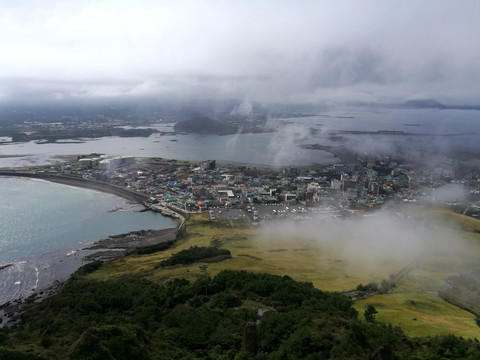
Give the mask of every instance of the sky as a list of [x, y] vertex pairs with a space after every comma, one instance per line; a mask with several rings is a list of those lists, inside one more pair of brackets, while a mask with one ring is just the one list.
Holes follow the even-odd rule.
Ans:
[[480, 49], [478, 45], [480, 0], [361, 0], [307, 0], [287, 1], [252, 0], [236, 1], [206, 0], [200, 1], [178, 0], [68, 0], [0, 0], [0, 100], [6, 101], [17, 98], [40, 98], [51, 99], [130, 96], [171, 96], [201, 98], [233, 98], [250, 101], [282, 103], [401, 102], [413, 99], [432, 98], [452, 104], [480, 104]]

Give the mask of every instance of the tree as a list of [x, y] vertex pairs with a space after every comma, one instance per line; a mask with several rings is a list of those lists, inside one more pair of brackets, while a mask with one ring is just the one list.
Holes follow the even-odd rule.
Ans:
[[370, 304], [368, 304], [365, 309], [364, 314], [365, 319], [369, 322], [373, 322], [375, 319], [375, 314], [379, 313], [378, 312], [374, 306]]

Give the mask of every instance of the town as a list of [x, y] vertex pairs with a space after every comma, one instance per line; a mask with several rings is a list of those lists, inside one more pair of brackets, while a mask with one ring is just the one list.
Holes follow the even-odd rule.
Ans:
[[[146, 206], [154, 210], [169, 209], [176, 214], [183, 214], [208, 211], [212, 220], [219, 219], [247, 220], [254, 224], [273, 219], [288, 218], [299, 221], [322, 217], [340, 217], [360, 215], [369, 215], [387, 202], [414, 203], [432, 202], [445, 204], [464, 214], [478, 218], [480, 214], [480, 170], [473, 166], [442, 167], [428, 168], [402, 164], [389, 157], [355, 153], [354, 162], [322, 166], [273, 168], [230, 164], [220, 164], [213, 160], [207, 160], [199, 163], [158, 158], [113, 157], [99, 154], [80, 155], [76, 159], [51, 166], [36, 167], [29, 170], [40, 177], [48, 174], [111, 184], [144, 195]], [[435, 191], [444, 188], [448, 191]]]

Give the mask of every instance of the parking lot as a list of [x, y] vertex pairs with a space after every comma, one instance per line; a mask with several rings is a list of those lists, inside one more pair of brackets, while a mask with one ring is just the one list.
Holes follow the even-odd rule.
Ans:
[[212, 220], [218, 219], [219, 220], [236, 220], [251, 219], [251, 218], [247, 216], [247, 212], [245, 210], [241, 209], [218, 208], [215, 208], [210, 210], [210, 216]]
[[210, 210], [210, 216], [212, 220], [242, 220], [247, 219], [258, 222], [274, 219], [278, 219], [283, 217], [297, 221], [304, 221], [319, 218], [336, 217], [340, 216], [340, 210], [334, 208], [312, 207], [304, 207], [300, 205], [272, 204], [251, 204], [247, 206], [247, 210], [243, 209], [215, 208]]

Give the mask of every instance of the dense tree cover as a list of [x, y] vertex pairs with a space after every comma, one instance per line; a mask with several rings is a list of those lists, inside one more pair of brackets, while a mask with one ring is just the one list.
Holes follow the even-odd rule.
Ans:
[[24, 313], [22, 325], [16, 329], [0, 331], [0, 359], [70, 359], [143, 359], [370, 359], [373, 354], [392, 353], [396, 359], [477, 359], [480, 353], [480, 344], [451, 336], [425, 339], [409, 339], [397, 328], [381, 324], [361, 322], [347, 297], [337, 293], [322, 292], [308, 283], [297, 282], [286, 276], [255, 274], [243, 271], [223, 271], [213, 278], [200, 278], [194, 284], [180, 278], [161, 285], [142, 279], [125, 279], [101, 282], [86, 279], [84, 275], [90, 268], [71, 278], [58, 294], [40, 303], [34, 304]]
[[169, 266], [180, 264], [184, 264], [188, 265], [200, 260], [217, 257], [230, 257], [231, 255], [230, 251], [226, 249], [220, 249], [216, 247], [203, 247], [193, 246], [188, 249], [181, 251], [172, 255], [169, 259], [165, 260], [160, 263], [160, 267], [164, 267]]

